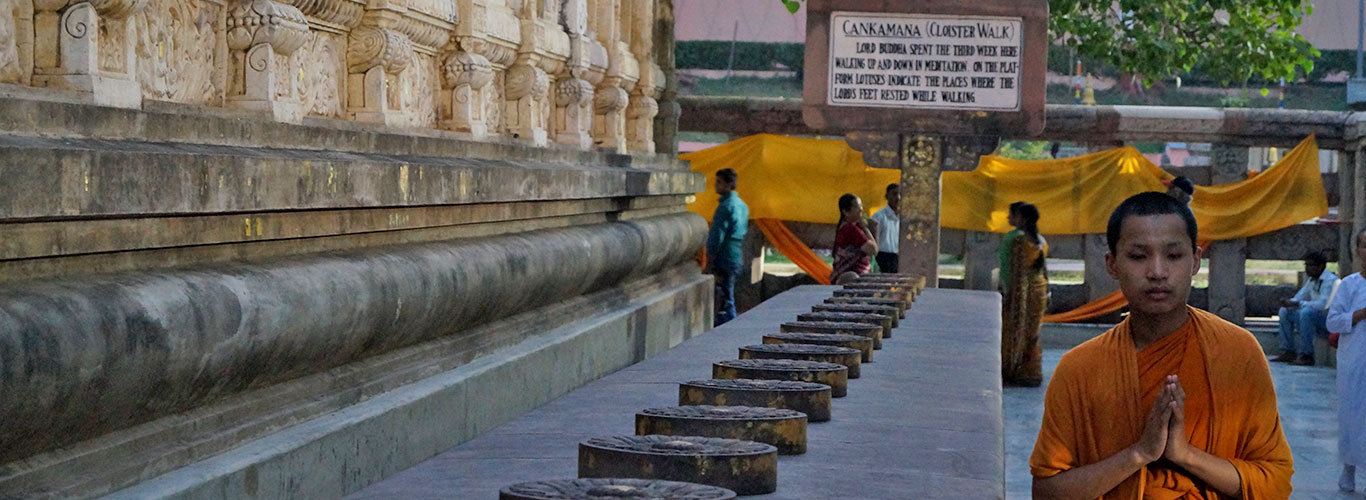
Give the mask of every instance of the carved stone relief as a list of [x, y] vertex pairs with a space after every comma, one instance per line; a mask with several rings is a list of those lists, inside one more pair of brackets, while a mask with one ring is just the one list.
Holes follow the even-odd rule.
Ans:
[[11, 83], [23, 81], [24, 73], [19, 48], [19, 33], [16, 22], [17, 16], [16, 0], [0, 0], [0, 82]]
[[407, 66], [402, 95], [402, 107], [407, 113], [407, 125], [414, 127], [434, 127], [437, 121], [437, 110], [435, 99], [441, 89], [438, 74], [439, 68], [435, 57], [414, 53], [412, 60]]
[[326, 32], [314, 31], [308, 44], [294, 55], [300, 60], [304, 77], [300, 87], [303, 106], [305, 114], [335, 118], [341, 118], [345, 116], [344, 90], [346, 70], [345, 60], [346, 46], [346, 36]]
[[223, 27], [225, 11], [222, 6], [208, 1], [188, 0], [152, 0], [144, 13], [134, 17], [138, 39], [136, 52], [138, 77], [145, 98], [197, 104], [222, 105], [228, 68], [225, 60], [226, 42], [219, 35], [227, 30]]

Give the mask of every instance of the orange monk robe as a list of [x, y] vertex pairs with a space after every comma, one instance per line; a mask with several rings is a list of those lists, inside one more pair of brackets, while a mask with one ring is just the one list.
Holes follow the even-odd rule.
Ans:
[[[1178, 375], [1186, 393], [1185, 430], [1190, 444], [1215, 456], [1229, 459], [1241, 476], [1243, 500], [1288, 499], [1293, 468], [1291, 452], [1282, 432], [1271, 376], [1262, 349], [1250, 333], [1207, 312], [1188, 307], [1191, 319], [1185, 326], [1139, 353], [1135, 349], [1128, 320], [1067, 353], [1058, 364], [1047, 390], [1044, 418], [1030, 463], [1032, 475], [1040, 479], [1105, 459], [1138, 442], [1146, 416], [1168, 374]], [[1101, 497], [1108, 500], [1225, 498], [1207, 485], [1162, 460], [1141, 470]]]

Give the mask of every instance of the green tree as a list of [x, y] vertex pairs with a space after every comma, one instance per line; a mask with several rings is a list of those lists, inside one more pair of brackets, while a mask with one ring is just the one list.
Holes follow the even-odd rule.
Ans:
[[1298, 68], [1308, 74], [1319, 52], [1294, 31], [1313, 7], [1305, 0], [1050, 0], [1050, 34], [1077, 50], [1078, 54], [1112, 64], [1121, 71], [1141, 75], [1148, 82], [1189, 71], [1198, 66], [1204, 73], [1225, 83], [1243, 83], [1256, 76], [1271, 80], [1295, 77]]
[[[1050, 0], [1050, 37], [1076, 49], [1078, 55], [1113, 65], [1120, 71], [1143, 76], [1146, 83], [1188, 72], [1198, 66], [1206, 74], [1223, 82], [1243, 84], [1257, 75], [1270, 81], [1282, 78], [1293, 79], [1299, 71], [1309, 73], [1319, 52], [1294, 31], [1313, 8], [1306, 0]], [[790, 12], [800, 9], [801, 0], [780, 0]]]

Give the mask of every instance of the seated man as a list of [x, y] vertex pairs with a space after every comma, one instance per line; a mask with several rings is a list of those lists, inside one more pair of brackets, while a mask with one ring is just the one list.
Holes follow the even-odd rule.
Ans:
[[1326, 269], [1327, 258], [1320, 252], [1311, 252], [1304, 256], [1305, 271], [1309, 279], [1293, 298], [1285, 300], [1279, 310], [1279, 334], [1281, 354], [1272, 361], [1287, 362], [1303, 366], [1314, 366], [1314, 335], [1326, 335], [1326, 321], [1328, 300], [1339, 277]]
[[1107, 228], [1107, 268], [1131, 306], [1127, 320], [1062, 356], [1046, 392], [1043, 422], [1030, 462], [1034, 499], [1213, 499], [1218, 498], [1287, 499], [1291, 491], [1292, 457], [1280, 424], [1273, 384], [1266, 359], [1252, 334], [1210, 313], [1186, 306], [1192, 278], [1200, 264], [1195, 218], [1184, 204], [1162, 193], [1150, 192], [1127, 198], [1111, 215]]

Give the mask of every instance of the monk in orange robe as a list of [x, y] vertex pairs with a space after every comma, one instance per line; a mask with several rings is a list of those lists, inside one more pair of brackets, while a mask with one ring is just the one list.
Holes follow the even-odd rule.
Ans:
[[1122, 500], [1283, 499], [1290, 497], [1293, 460], [1281, 427], [1272, 380], [1263, 350], [1249, 332], [1212, 314], [1186, 305], [1192, 278], [1200, 266], [1200, 252], [1195, 243], [1197, 225], [1187, 206], [1162, 193], [1143, 193], [1127, 199], [1113, 213], [1107, 228], [1107, 268], [1130, 304], [1130, 316], [1116, 327], [1068, 352], [1059, 363], [1046, 392], [1044, 420], [1030, 461], [1034, 499], [1118, 499]]

